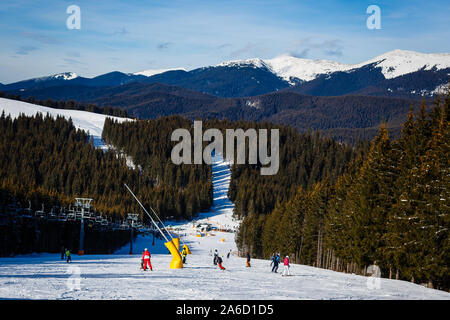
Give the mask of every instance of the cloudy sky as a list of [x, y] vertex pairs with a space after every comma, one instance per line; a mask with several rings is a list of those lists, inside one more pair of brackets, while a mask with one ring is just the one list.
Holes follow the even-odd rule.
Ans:
[[[149, 69], [181, 67], [191, 69], [201, 66], [217, 64], [224, 61], [257, 57], [270, 58], [286, 53], [302, 58], [331, 60], [346, 63], [358, 63], [394, 49], [412, 50], [426, 53], [437, 52], [450, 52], [450, 2], [446, 0], [429, 1], [413, 0], [406, 1], [314, 0], [170, 0], [49, 1], [16, 0], [0, 4], [0, 83], [6, 83], [68, 71], [73, 71], [87, 78], [111, 71], [134, 72]], [[378, 5], [381, 10], [381, 30], [369, 30], [366, 25], [368, 5]], [[73, 31], [67, 28], [66, 21], [70, 15], [65, 11], [69, 5], [77, 5], [81, 11], [81, 28]]]

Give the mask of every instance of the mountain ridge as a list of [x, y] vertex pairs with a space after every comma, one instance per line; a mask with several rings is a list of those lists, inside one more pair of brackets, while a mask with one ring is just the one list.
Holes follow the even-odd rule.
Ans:
[[[328, 96], [365, 92], [369, 94], [418, 98], [435, 95], [439, 88], [448, 83], [450, 72], [450, 53], [425, 53], [403, 50], [393, 50], [366, 61], [355, 64], [346, 64], [325, 60], [296, 58], [288, 55], [283, 55], [270, 59], [257, 58], [224, 62], [213, 66], [207, 66], [189, 70], [181, 68], [153, 69], [132, 73], [114, 71], [91, 78], [85, 78], [70, 71], [50, 76], [30, 79], [0, 86], [1, 90], [12, 92], [22, 92], [32, 89], [56, 86], [84, 86], [105, 87], [120, 86], [131, 82], [160, 83], [177, 86], [221, 97], [238, 97], [253, 96], [291, 88], [305, 94]], [[409, 80], [407, 92], [400, 87], [396, 87], [395, 80], [406, 76]], [[335, 91], [335, 86], [342, 87], [343, 83], [347, 88]], [[422, 76], [428, 79], [427, 85], [423, 86]], [[326, 86], [334, 88], [329, 90]], [[366, 86], [369, 90], [364, 90]]]

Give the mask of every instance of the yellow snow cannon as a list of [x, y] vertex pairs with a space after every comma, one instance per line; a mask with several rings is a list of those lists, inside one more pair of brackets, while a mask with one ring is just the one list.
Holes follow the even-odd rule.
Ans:
[[170, 241], [166, 242], [165, 245], [169, 251], [172, 255], [172, 260], [170, 264], [170, 269], [176, 269], [183, 268], [183, 264], [181, 256], [175, 243], [178, 238], [175, 238]]
[[180, 244], [179, 238], [172, 238], [172, 242], [173, 242], [177, 250], [179, 250]]

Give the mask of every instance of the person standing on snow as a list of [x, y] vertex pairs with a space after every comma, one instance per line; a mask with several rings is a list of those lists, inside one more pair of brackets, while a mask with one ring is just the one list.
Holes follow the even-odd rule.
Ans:
[[186, 263], [186, 258], [187, 252], [185, 247], [183, 247], [182, 254], [181, 252], [183, 259], [183, 263]]
[[147, 249], [148, 248], [145, 248], [142, 259], [144, 260], [144, 266], [143, 270], [146, 271], [147, 269], [147, 264], [152, 272], [152, 266], [150, 260], [151, 255]]
[[227, 260], [229, 258], [232, 250], [230, 248], [230, 250], [227, 255]]
[[71, 254], [69, 249], [66, 249], [66, 254], [65, 252], [67, 260], [66, 261], [67, 263], [71, 262]]
[[222, 265], [222, 258], [219, 256], [217, 256], [217, 262], [219, 266], [219, 267], [221, 270], [225, 270], [225, 269]]
[[[286, 276], [285, 275], [289, 276], [291, 275], [290, 272], [289, 255], [288, 257], [287, 255], [284, 259], [284, 267], [283, 271], [282, 276]], [[287, 275], [286, 273], [287, 271]]]
[[278, 268], [280, 260], [280, 259], [279, 255], [278, 255], [274, 253], [272, 257], [272, 259], [271, 266], [273, 263], [273, 266], [271, 272], [277, 273]]
[[218, 253], [217, 249], [215, 249], [214, 254], [213, 262], [215, 266], [216, 264], [217, 266], [218, 257]]
[[246, 267], [251, 267], [250, 262], [251, 258], [249, 252], [246, 252], [246, 256], [247, 260], [246, 263]]

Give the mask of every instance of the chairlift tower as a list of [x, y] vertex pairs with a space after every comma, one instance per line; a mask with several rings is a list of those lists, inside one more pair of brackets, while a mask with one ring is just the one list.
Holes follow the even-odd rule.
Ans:
[[138, 214], [132, 213], [128, 213], [127, 220], [131, 227], [130, 238], [130, 249], [129, 254], [133, 254], [133, 243], [134, 229], [134, 225], [138, 220]]
[[85, 209], [88, 213], [90, 210], [91, 206], [90, 204], [93, 199], [89, 198], [75, 198], [75, 206], [76, 208], [81, 210], [81, 214], [80, 235], [80, 241], [79, 246], [78, 255], [83, 255], [84, 253], [84, 217]]

